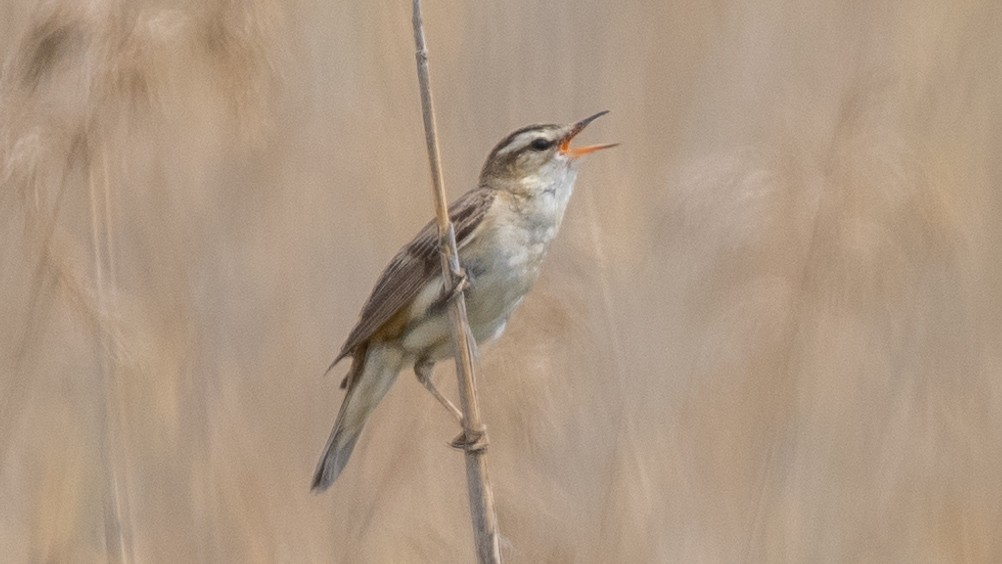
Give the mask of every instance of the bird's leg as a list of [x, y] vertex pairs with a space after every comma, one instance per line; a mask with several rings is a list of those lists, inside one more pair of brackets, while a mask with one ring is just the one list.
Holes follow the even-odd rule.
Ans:
[[465, 269], [461, 266], [456, 270], [452, 270], [452, 278], [456, 280], [455, 285], [450, 290], [446, 298], [446, 300], [450, 302], [454, 300], [470, 286], [469, 277]]
[[[428, 359], [421, 359], [415, 364], [414, 369], [417, 378], [436, 399], [454, 416], [461, 427], [464, 421], [462, 412], [448, 399], [439, 391], [432, 381], [434, 362]], [[487, 445], [485, 427], [474, 430], [472, 436], [467, 438], [465, 430], [458, 435], [449, 445], [456, 449], [463, 450], [481, 451], [486, 449]]]
[[[467, 272], [462, 266], [457, 264], [457, 268], [452, 268], [450, 263], [451, 278], [456, 281], [455, 285], [449, 289], [446, 297], [446, 301], [450, 302], [454, 300], [469, 287], [469, 277]], [[439, 242], [439, 247], [443, 252], [449, 241], [454, 241], [454, 231], [450, 225], [450, 230]]]
[[427, 359], [420, 359], [414, 366], [415, 373], [419, 381], [455, 418], [462, 426], [463, 418], [462, 412], [448, 399], [439, 391], [432, 381], [433, 373], [434, 361]]

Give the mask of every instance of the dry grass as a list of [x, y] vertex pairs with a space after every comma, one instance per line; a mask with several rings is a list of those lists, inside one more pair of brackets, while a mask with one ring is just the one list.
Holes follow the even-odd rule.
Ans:
[[[990, 562], [1002, 559], [1002, 378], [1002, 277], [1000, 211], [1000, 8], [990, 1], [812, 5], [774, 0], [757, 3], [490, 4], [426, 5], [446, 180], [456, 194], [473, 180], [488, 148], [511, 128], [534, 121], [568, 121], [608, 107], [614, 112], [588, 136], [624, 145], [589, 161], [543, 277], [498, 344], [483, 351], [483, 415], [491, 431], [491, 468], [508, 562]], [[456, 430], [414, 379], [402, 378], [370, 424], [349, 469], [328, 496], [309, 495], [309, 476], [340, 399], [336, 378], [320, 377], [384, 262], [430, 215], [407, 7], [391, 3], [258, 2], [15, 3], [2, 9], [0, 105], [0, 499], [0, 551], [8, 561], [86, 562], [112, 560], [116, 541], [139, 562], [468, 562], [472, 554], [460, 456], [442, 446]], [[120, 493], [121, 541], [106, 537], [109, 489]]]

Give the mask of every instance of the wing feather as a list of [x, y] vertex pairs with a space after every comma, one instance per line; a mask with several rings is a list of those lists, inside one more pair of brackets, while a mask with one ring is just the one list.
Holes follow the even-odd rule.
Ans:
[[[363, 344], [396, 315], [409, 305], [425, 285], [441, 272], [437, 226], [434, 220], [426, 225], [411, 242], [397, 253], [383, 272], [362, 309], [359, 319], [346, 340], [331, 367], [350, 354], [359, 346]], [[462, 247], [484, 217], [494, 199], [495, 191], [488, 188], [478, 188], [468, 192], [455, 201], [449, 208], [449, 215], [455, 229], [458, 247]]]

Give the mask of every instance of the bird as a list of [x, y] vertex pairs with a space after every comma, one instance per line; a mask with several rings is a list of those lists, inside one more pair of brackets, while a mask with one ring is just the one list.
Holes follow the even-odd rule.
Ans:
[[469, 327], [478, 344], [499, 338], [511, 316], [539, 277], [541, 263], [558, 231], [574, 187], [582, 156], [619, 145], [615, 143], [571, 148], [571, 140], [595, 120], [609, 112], [604, 111], [570, 124], [534, 124], [516, 130], [502, 139], [487, 156], [476, 186], [449, 205], [449, 216], [454, 228], [461, 271], [459, 284], [448, 289], [441, 270], [437, 224], [432, 220], [392, 258], [376, 283], [355, 324], [328, 370], [348, 357], [352, 363], [341, 384], [346, 393], [313, 478], [312, 490], [318, 494], [331, 486], [345, 468], [366, 421], [402, 371], [411, 366], [420, 382], [460, 421], [463, 415], [435, 388], [432, 377], [435, 362], [454, 356], [448, 298], [461, 291], [465, 297]]

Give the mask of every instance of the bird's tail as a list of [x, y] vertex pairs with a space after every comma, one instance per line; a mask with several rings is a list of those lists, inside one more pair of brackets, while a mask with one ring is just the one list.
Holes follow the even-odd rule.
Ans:
[[349, 376], [348, 390], [315, 473], [311, 489], [317, 493], [324, 491], [336, 480], [346, 465], [367, 419], [392, 385], [403, 366], [403, 354], [397, 349], [383, 345], [374, 345], [360, 355], [353, 358], [353, 364]]

